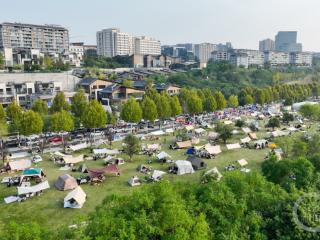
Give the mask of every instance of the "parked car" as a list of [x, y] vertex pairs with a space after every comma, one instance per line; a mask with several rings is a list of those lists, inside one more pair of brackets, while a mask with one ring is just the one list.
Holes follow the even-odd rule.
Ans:
[[58, 136], [54, 136], [56, 137], [49, 138], [48, 141], [49, 142], [53, 143], [62, 142], [62, 137]]

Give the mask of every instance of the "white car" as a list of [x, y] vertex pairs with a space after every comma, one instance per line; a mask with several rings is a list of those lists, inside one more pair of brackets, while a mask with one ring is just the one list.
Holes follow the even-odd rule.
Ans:
[[33, 163], [38, 163], [42, 161], [43, 160], [41, 156], [39, 155], [34, 155], [32, 159]]

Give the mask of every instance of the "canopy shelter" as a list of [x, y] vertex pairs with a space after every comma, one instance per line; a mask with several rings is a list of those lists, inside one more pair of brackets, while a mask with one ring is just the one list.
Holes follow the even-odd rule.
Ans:
[[161, 152], [157, 155], [158, 160], [162, 160], [171, 159], [171, 156], [165, 152], [163, 151]]
[[241, 147], [239, 143], [235, 143], [233, 144], [226, 144], [227, 149], [230, 150], [242, 148]]
[[209, 175], [216, 175], [216, 180], [219, 181], [220, 181], [220, 180], [222, 177], [222, 175], [217, 168], [218, 167], [214, 167], [214, 168], [207, 171], [207, 173], [206, 171], [204, 175], [206, 176]]
[[42, 169], [38, 168], [29, 168], [31, 169], [27, 169], [23, 171], [21, 176], [20, 177], [20, 184], [25, 180], [23, 179], [30, 178], [36, 178], [40, 180], [44, 178], [45, 176], [44, 171], [43, 173]]
[[133, 187], [133, 186], [137, 186], [141, 185], [141, 182], [138, 176], [134, 176], [132, 177], [128, 180], [128, 184]]
[[204, 147], [205, 152], [206, 151], [211, 155], [216, 155], [222, 152], [220, 146], [218, 145], [214, 146], [210, 144], [206, 144]]
[[184, 128], [188, 131], [190, 131], [194, 130], [194, 126], [192, 125], [188, 125]]
[[240, 166], [243, 167], [249, 164], [248, 163], [245, 159], [241, 159], [237, 161]]
[[63, 191], [75, 189], [78, 185], [76, 179], [69, 175], [70, 174], [64, 174], [66, 175], [59, 176], [56, 182], [55, 181], [55, 186], [58, 190]]
[[233, 122], [230, 120], [225, 120], [224, 123], [226, 125], [231, 125]]
[[196, 134], [200, 134], [198, 135], [205, 133], [206, 132], [203, 128], [199, 128], [194, 130]]
[[199, 144], [200, 143], [200, 139], [198, 138], [193, 137], [191, 140], [191, 144], [194, 145]]
[[92, 178], [96, 178], [108, 173], [111, 174], [116, 174], [114, 175], [119, 176], [120, 174], [120, 172], [117, 166], [118, 165], [110, 164], [103, 168], [97, 169], [88, 169], [89, 176]]
[[168, 128], [170, 129], [166, 129], [165, 132], [165, 133], [169, 134], [174, 133], [174, 129], [172, 128]]
[[86, 165], [87, 164], [81, 164], [78, 169], [79, 172], [84, 173], [88, 173], [88, 169]]
[[190, 163], [191, 161], [192, 166], [194, 170], [199, 170], [207, 168], [207, 164], [201, 159], [197, 157], [193, 156], [189, 156], [187, 159]]
[[165, 135], [165, 132], [163, 130], [159, 130], [157, 131], [156, 131], [149, 133], [149, 135], [154, 136], [160, 136]]
[[29, 186], [27, 187], [25, 186], [21, 187], [17, 187], [19, 196], [29, 194], [33, 194], [41, 192], [46, 189], [49, 189], [50, 187], [48, 181], [45, 181], [33, 186]]
[[276, 137], [280, 137], [285, 136], [289, 134], [289, 132], [281, 131], [282, 130], [277, 130], [272, 132], [271, 131], [271, 136], [275, 138]]
[[74, 145], [70, 145], [67, 147], [67, 151], [72, 151], [70, 152], [78, 151], [82, 149], [84, 149], [88, 147], [88, 145], [85, 141], [85, 143], [82, 143]]
[[192, 145], [191, 141], [187, 140], [189, 141], [180, 142], [176, 142], [176, 147], [179, 149], [183, 149], [190, 148]]
[[253, 140], [257, 140], [258, 139], [256, 133], [252, 132], [247, 134], [249, 135], [248, 136]]
[[108, 149], [104, 148], [102, 149], [93, 149], [93, 154], [98, 155], [115, 155], [119, 154], [119, 150], [117, 149]]
[[254, 144], [257, 148], [258, 147], [263, 148], [268, 146], [268, 141], [264, 139], [260, 139], [260, 140], [255, 141]]
[[158, 144], [147, 144], [146, 146], [146, 150], [149, 151], [157, 151], [161, 150], [161, 146]]
[[208, 133], [208, 139], [211, 140], [215, 140], [219, 137], [219, 133], [211, 131], [211, 132]]
[[178, 175], [182, 175], [187, 174], [194, 173], [194, 170], [190, 161], [180, 160], [179, 160], [175, 162], [175, 166], [176, 174]]
[[27, 169], [31, 167], [31, 160], [27, 159], [21, 159], [23, 160], [18, 160], [10, 161], [8, 164], [9, 169], [12, 171], [21, 171]]
[[67, 195], [64, 199], [64, 208], [82, 208], [82, 207], [86, 200], [86, 195], [85, 193], [79, 185], [78, 187], [74, 189], [74, 190], [67, 194]]
[[251, 139], [250, 137], [248, 137], [240, 139], [241, 143], [244, 144], [248, 143], [252, 140]]
[[64, 163], [67, 164], [76, 164], [83, 161], [84, 160], [83, 155], [84, 154], [80, 155], [76, 157], [75, 157], [71, 155], [66, 155], [62, 158]]
[[243, 127], [242, 130], [245, 134], [251, 133], [251, 129], [247, 127]]

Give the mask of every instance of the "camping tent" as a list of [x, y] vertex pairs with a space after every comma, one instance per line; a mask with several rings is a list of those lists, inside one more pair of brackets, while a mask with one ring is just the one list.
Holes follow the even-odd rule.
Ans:
[[20, 177], [20, 185], [24, 180], [24, 178], [32, 178], [30, 177], [34, 178], [43, 179], [45, 176], [44, 171], [43, 173], [42, 169], [38, 168], [29, 168], [31, 169], [27, 169], [23, 171], [21, 176]]
[[239, 143], [235, 143], [233, 144], [226, 144], [227, 149], [230, 150], [242, 148], [241, 147]]
[[8, 164], [9, 167], [11, 171], [21, 171], [31, 167], [31, 160], [25, 159], [24, 160], [20, 160], [10, 161]]
[[252, 140], [256, 140], [257, 138], [257, 137], [256, 133], [248, 133], [248, 135]]
[[243, 127], [242, 130], [245, 134], [251, 133], [251, 129], [247, 127]]
[[159, 181], [162, 177], [165, 173], [166, 174], [167, 173], [162, 171], [156, 170], [154, 170], [152, 174], [152, 179], [155, 181]]
[[63, 158], [63, 162], [66, 164], [75, 164], [83, 161], [83, 155], [80, 155], [76, 157], [74, 157], [71, 155], [65, 155]]
[[220, 153], [221, 153], [221, 149], [219, 145], [213, 146], [209, 144], [206, 144], [204, 147], [205, 150], [211, 155], [216, 155]]
[[174, 129], [172, 128], [168, 128], [170, 129], [166, 129], [165, 132], [165, 133], [169, 134], [174, 133]]
[[192, 166], [191, 162], [183, 160], [179, 160], [175, 162], [175, 165], [177, 169], [177, 175], [181, 175], [190, 173], [194, 173], [194, 170]]
[[147, 144], [146, 146], [146, 150], [149, 151], [156, 151], [161, 150], [161, 146], [158, 144]]
[[69, 175], [70, 174], [64, 174], [66, 175], [59, 176], [55, 184], [55, 186], [58, 190], [62, 191], [74, 189], [78, 186], [76, 179]]
[[199, 128], [194, 130], [196, 134], [201, 134], [205, 133], [205, 130], [203, 128]]
[[183, 149], [191, 147], [192, 145], [191, 141], [186, 141], [182, 142], [176, 142], [176, 145], [178, 149]]
[[157, 155], [157, 157], [159, 160], [163, 160], [166, 159], [171, 158], [171, 156], [165, 152], [163, 151], [161, 152]]
[[195, 170], [199, 170], [204, 169], [208, 166], [207, 165], [202, 159], [192, 156], [190, 156], [186, 159], [191, 162], [192, 166], [194, 169]]
[[207, 173], [206, 171], [204, 175], [211, 175], [216, 174], [217, 176], [217, 182], [218, 180], [219, 182], [222, 177], [222, 175], [216, 167], [214, 167], [214, 168], [207, 171]]
[[165, 132], [163, 130], [160, 130], [152, 132], [148, 135], [155, 136], [160, 136], [165, 135]]
[[243, 167], [249, 164], [248, 163], [245, 159], [241, 159], [237, 161], [240, 166]]
[[107, 173], [115, 174], [115, 175], [119, 176], [120, 174], [119, 170], [117, 166], [118, 165], [112, 164], [110, 164], [103, 168], [99, 169], [89, 169], [88, 172], [91, 178], [95, 178], [103, 175]]
[[220, 135], [216, 132], [209, 132], [208, 135], [208, 139], [211, 140], [216, 140], [219, 136]]
[[225, 120], [224, 123], [225, 125], [229, 125], [233, 123], [231, 120]]
[[104, 148], [102, 149], [93, 149], [93, 154], [98, 155], [115, 155], [119, 154], [119, 150], [117, 149], [108, 149]]
[[194, 129], [194, 126], [192, 125], [188, 125], [184, 128], [188, 131], [190, 131]]
[[88, 146], [86, 142], [84, 143], [82, 143], [74, 145], [69, 145], [67, 148], [67, 150], [72, 151], [76, 151], [87, 148]]
[[84, 164], [83, 164], [79, 166], [78, 171], [82, 173], [87, 173], [88, 171], [88, 169], [86, 165]]
[[128, 184], [133, 187], [134, 186], [142, 185], [141, 184], [141, 182], [139, 178], [137, 177], [139, 176], [135, 176], [131, 177], [128, 181]]
[[64, 199], [64, 208], [82, 208], [82, 207], [86, 200], [86, 195], [85, 193], [79, 185], [78, 187], [74, 189], [74, 190], [67, 194], [67, 195]]
[[40, 192], [46, 189], [49, 189], [50, 187], [48, 181], [43, 181], [45, 182], [42, 182], [36, 185], [28, 187], [17, 187], [18, 191], [18, 195], [22, 195], [34, 193]]

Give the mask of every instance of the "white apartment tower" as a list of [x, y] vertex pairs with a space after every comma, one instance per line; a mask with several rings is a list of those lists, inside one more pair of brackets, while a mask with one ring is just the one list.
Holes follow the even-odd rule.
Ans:
[[112, 57], [120, 55], [129, 55], [133, 54], [134, 45], [133, 41], [133, 37], [130, 34], [126, 33], [120, 32], [120, 29], [116, 28], [109, 28], [111, 29], [106, 29], [97, 32], [97, 54], [101, 56], [110, 57]]
[[160, 55], [161, 53], [161, 45], [160, 41], [152, 38], [149, 38], [144, 36], [142, 37], [136, 37], [135, 40], [135, 54], [140, 55]]
[[69, 34], [67, 29], [57, 25], [39, 25], [16, 23], [2, 23], [0, 26], [0, 49], [10, 48], [14, 51], [22, 49], [27, 50], [35, 49], [40, 50], [41, 53], [63, 53], [69, 50]]
[[195, 55], [198, 59], [200, 63], [207, 63], [210, 58], [211, 58], [212, 54], [212, 52], [217, 50], [217, 48], [215, 44], [207, 43], [202, 43], [200, 44], [196, 44], [195, 47]]

